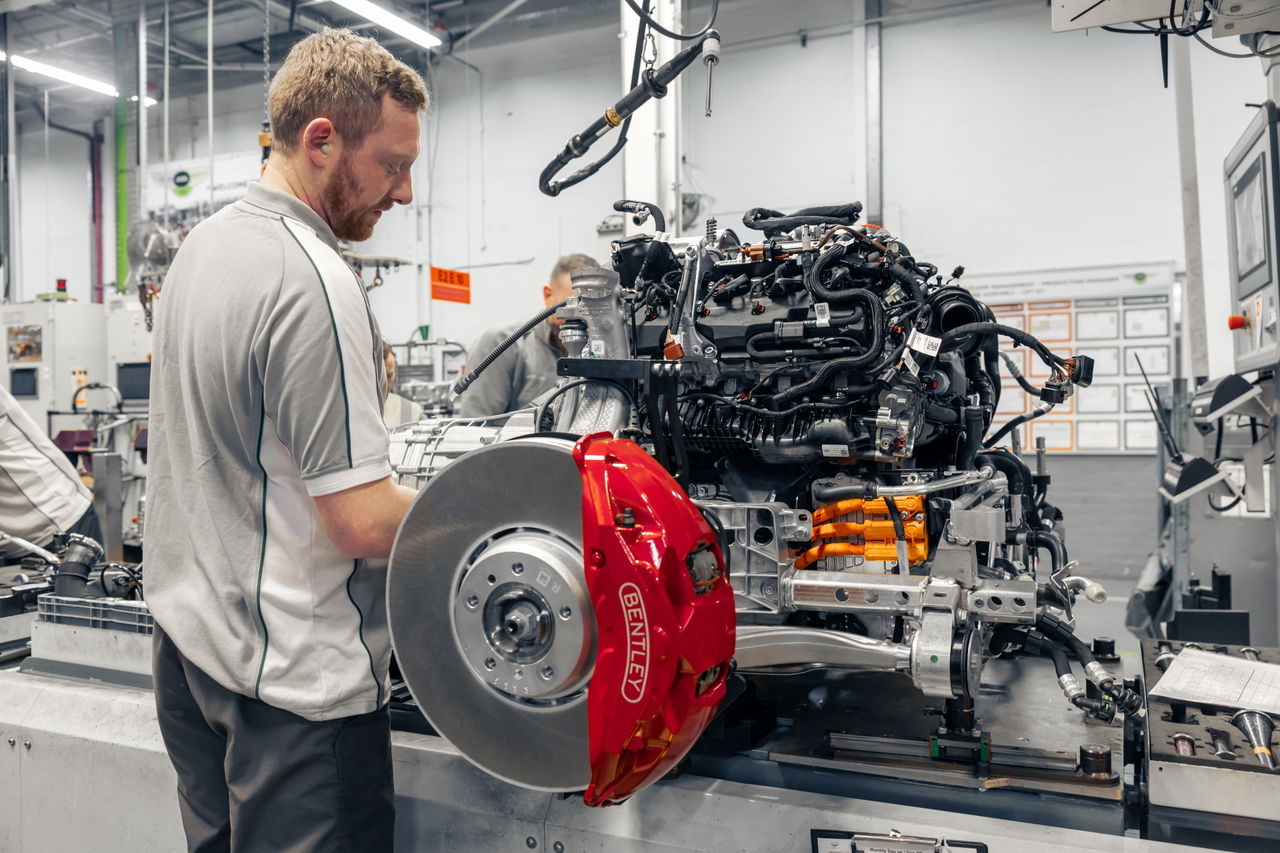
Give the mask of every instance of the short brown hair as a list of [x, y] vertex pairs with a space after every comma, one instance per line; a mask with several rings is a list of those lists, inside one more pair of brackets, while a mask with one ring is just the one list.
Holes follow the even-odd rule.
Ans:
[[269, 107], [273, 144], [286, 152], [296, 149], [302, 132], [309, 122], [320, 116], [329, 118], [346, 143], [357, 148], [380, 123], [383, 97], [388, 95], [404, 109], [417, 112], [426, 108], [428, 97], [424, 82], [416, 71], [394, 57], [373, 39], [359, 36], [348, 29], [327, 29], [298, 41], [273, 79], [269, 92]]
[[554, 266], [551, 276], [552, 280], [582, 268], [600, 266], [596, 260], [582, 253], [575, 253], [560, 257]]

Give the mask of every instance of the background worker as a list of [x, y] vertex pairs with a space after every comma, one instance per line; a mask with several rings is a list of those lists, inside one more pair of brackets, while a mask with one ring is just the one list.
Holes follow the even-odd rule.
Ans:
[[[40, 547], [48, 546], [55, 535], [62, 533], [79, 533], [101, 542], [102, 534], [90, 491], [84, 484], [66, 456], [43, 432], [6, 388], [0, 385], [0, 534], [18, 538]], [[7, 547], [0, 540], [0, 552], [17, 555], [26, 550], [11, 542]]]
[[[483, 372], [461, 397], [459, 414], [464, 417], [479, 417], [513, 411], [526, 406], [540, 395], [554, 387], [559, 379], [556, 373], [556, 361], [566, 354], [559, 341], [559, 330], [563, 321], [552, 314], [541, 327], [532, 331], [511, 347]], [[584, 254], [570, 254], [560, 258], [555, 265], [548, 282], [542, 287], [544, 304], [548, 307], [572, 295], [571, 273], [577, 269], [600, 266], [596, 260]], [[468, 352], [468, 361], [472, 366], [478, 364], [522, 324], [516, 323], [509, 326], [491, 329], [483, 333]]]
[[423, 406], [396, 393], [396, 359], [394, 351], [389, 343], [383, 340], [382, 345], [384, 368], [386, 373], [388, 393], [383, 408], [383, 416], [386, 427], [390, 429], [409, 423], [415, 423], [423, 418]]

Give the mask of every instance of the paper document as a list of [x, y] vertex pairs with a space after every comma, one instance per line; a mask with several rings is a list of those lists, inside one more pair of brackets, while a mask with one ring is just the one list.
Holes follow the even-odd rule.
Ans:
[[1149, 692], [1149, 696], [1175, 701], [1237, 709], [1255, 710], [1280, 715], [1280, 665], [1249, 661], [1245, 658], [1185, 648], [1178, 654], [1155, 686]]

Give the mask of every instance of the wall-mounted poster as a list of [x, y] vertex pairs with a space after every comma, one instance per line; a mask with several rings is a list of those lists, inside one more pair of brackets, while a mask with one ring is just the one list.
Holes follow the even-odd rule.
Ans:
[[42, 326], [35, 324], [7, 326], [7, 339], [8, 361], [12, 363], [38, 363], [42, 361], [43, 353], [43, 345]]
[[[1172, 297], [1175, 280], [1175, 264], [1163, 262], [999, 273], [968, 272], [961, 285], [987, 304], [999, 323], [1029, 331], [1058, 357], [1089, 356], [1094, 362], [1092, 386], [1080, 388], [1062, 404], [1018, 429], [1025, 451], [1033, 450], [1036, 436], [1044, 438], [1053, 451], [1104, 454], [1152, 454], [1160, 442], [1147, 404], [1139, 360], [1163, 398], [1170, 383], [1174, 354], [1172, 331], [1180, 321], [1181, 304]], [[998, 346], [1015, 360], [1027, 381], [1042, 390], [1056, 373], [1032, 348], [1002, 336]], [[1038, 391], [1030, 394], [1017, 385], [1002, 362], [1002, 392], [995, 419], [1000, 422], [1032, 412], [1038, 403]]]
[[1166, 345], [1154, 345], [1150, 346], [1131, 346], [1125, 347], [1125, 375], [1130, 376], [1141, 376], [1144, 370], [1148, 377], [1169, 375], [1170, 369], [1170, 347]]
[[1157, 426], [1149, 416], [1147, 420], [1130, 420], [1125, 423], [1125, 449], [1133, 451], [1150, 451], [1156, 449], [1158, 440]]
[[1081, 311], [1076, 316], [1076, 339], [1080, 341], [1099, 340], [1113, 341], [1119, 338], [1120, 326], [1119, 312], [1114, 310], [1108, 311]]
[[1076, 409], [1079, 414], [1100, 414], [1121, 413], [1121, 386], [1113, 384], [1095, 384], [1089, 387], [1077, 390], [1078, 399]]
[[1028, 315], [1028, 331], [1044, 343], [1065, 342], [1072, 340], [1072, 325], [1070, 312], [1063, 311], [1051, 313], [1035, 313]]
[[1074, 449], [1073, 430], [1073, 423], [1068, 420], [1041, 420], [1031, 421], [1031, 446], [1035, 447], [1035, 441], [1041, 438], [1045, 439], [1047, 451], [1069, 451]]
[[1170, 331], [1169, 324], [1169, 309], [1165, 307], [1152, 307], [1148, 308], [1126, 308], [1124, 316], [1125, 338], [1168, 337]]
[[1117, 420], [1079, 420], [1076, 425], [1076, 449], [1083, 451], [1116, 451], [1121, 450], [1121, 422]]

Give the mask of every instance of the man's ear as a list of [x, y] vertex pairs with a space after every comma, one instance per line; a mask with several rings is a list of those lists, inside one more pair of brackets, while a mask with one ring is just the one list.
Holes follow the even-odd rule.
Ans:
[[552, 303], [552, 291], [550, 285], [548, 284], [543, 286], [544, 303], [549, 307]]
[[300, 143], [305, 156], [314, 165], [323, 169], [336, 161], [341, 152], [341, 142], [330, 118], [318, 117], [307, 124], [302, 133]]

